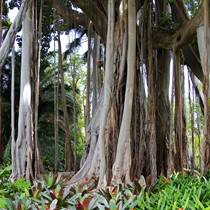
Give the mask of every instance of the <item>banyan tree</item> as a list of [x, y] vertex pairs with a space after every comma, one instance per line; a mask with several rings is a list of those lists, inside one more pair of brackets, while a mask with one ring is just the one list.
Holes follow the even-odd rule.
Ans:
[[[185, 168], [192, 168], [192, 163], [188, 136], [186, 130], [186, 121], [183, 73], [189, 69], [191, 79], [201, 106], [204, 111], [205, 124], [201, 155], [201, 168], [203, 172], [210, 168], [209, 107], [209, 36], [209, 0], [193, 2], [199, 6], [194, 13], [189, 12], [184, 0], [96, 0], [45, 0], [42, 5], [51, 4], [56, 16], [68, 25], [81, 27], [88, 31], [89, 51], [91, 44], [91, 40], [94, 40], [93, 57], [93, 71], [90, 75], [90, 62], [87, 69], [87, 91], [85, 115], [86, 123], [86, 141], [80, 170], [70, 180], [69, 185], [77, 183], [86, 184], [90, 187], [110, 185], [114, 183], [128, 182], [135, 177], [139, 178], [142, 174], [154, 183], [156, 178], [162, 175], [169, 176], [174, 170], [181, 171]], [[24, 150], [29, 155], [23, 164], [28, 166], [27, 170], [18, 170], [18, 161], [16, 165], [19, 176], [29, 173], [33, 177], [38, 167], [33, 165], [39, 154], [35, 146], [36, 142], [31, 144], [30, 151]], [[23, 146], [20, 132], [18, 139], [19, 144], [16, 150], [16, 156]], [[90, 88], [90, 78], [93, 74], [94, 82], [93, 93], [89, 94]], [[6, 49], [3, 43], [1, 50], [0, 57], [2, 65], [4, 58], [2, 53]], [[15, 35], [10, 33], [10, 41], [5, 40], [10, 47]], [[99, 55], [99, 48], [104, 48], [103, 61]], [[30, 118], [25, 127], [18, 131], [24, 133], [30, 123]], [[31, 1], [22, 0], [22, 7], [26, 2], [30, 5]], [[203, 82], [203, 90], [199, 91], [199, 84]], [[24, 109], [20, 101], [20, 111]], [[31, 138], [24, 137], [24, 142]], [[30, 11], [33, 7], [26, 5]], [[65, 27], [59, 29], [67, 31]], [[30, 108], [28, 112], [35, 112]], [[88, 57], [92, 54], [88, 51]], [[30, 60], [30, 56], [24, 60]], [[93, 94], [93, 102], [90, 101]], [[29, 65], [26, 70], [30, 71]], [[25, 144], [30, 145], [31, 141]], [[74, 154], [65, 154], [71, 156]]]

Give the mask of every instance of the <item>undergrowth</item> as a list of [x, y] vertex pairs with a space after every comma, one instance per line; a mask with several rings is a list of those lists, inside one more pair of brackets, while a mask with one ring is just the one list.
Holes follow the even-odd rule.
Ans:
[[147, 186], [143, 176], [138, 180], [134, 178], [133, 182], [127, 185], [122, 184], [100, 189], [96, 192], [89, 192], [85, 185], [82, 189], [79, 185], [73, 188], [65, 188], [65, 181], [58, 177], [51, 174], [40, 177], [40, 179], [31, 183], [27, 180], [23, 178], [16, 180], [9, 179], [12, 167], [9, 166], [0, 171], [0, 209], [19, 210], [26, 210], [30, 209], [45, 210], [69, 209], [88, 210], [94, 209], [107, 210], [115, 210], [140, 209], [151, 210], [156, 209], [164, 210], [168, 209], [176, 210], [193, 209], [210, 210], [210, 183], [209, 176], [199, 175], [185, 175], [178, 173], [173, 173], [170, 178], [161, 177], [154, 186]]

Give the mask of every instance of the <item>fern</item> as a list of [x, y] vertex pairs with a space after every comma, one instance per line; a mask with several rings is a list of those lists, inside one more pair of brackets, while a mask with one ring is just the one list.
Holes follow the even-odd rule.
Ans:
[[26, 188], [28, 190], [29, 189], [31, 185], [29, 181], [28, 180], [24, 178], [21, 178], [17, 180], [13, 183], [13, 186], [17, 188], [19, 192], [20, 190], [21, 192], [25, 190]]

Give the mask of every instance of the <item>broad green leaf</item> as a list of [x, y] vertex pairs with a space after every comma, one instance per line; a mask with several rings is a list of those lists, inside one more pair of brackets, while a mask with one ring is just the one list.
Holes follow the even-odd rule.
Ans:
[[2, 208], [6, 206], [7, 205], [6, 198], [4, 197], [0, 197], [0, 208]]

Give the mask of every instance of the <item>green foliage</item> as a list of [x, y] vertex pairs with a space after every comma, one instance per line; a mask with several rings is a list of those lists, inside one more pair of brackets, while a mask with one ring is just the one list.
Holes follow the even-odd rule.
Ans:
[[163, 30], [167, 30], [171, 32], [174, 32], [176, 26], [174, 22], [173, 21], [172, 16], [169, 12], [165, 11], [167, 12], [163, 12], [162, 16], [159, 20], [159, 28]]
[[[46, 170], [50, 171], [54, 171], [54, 154], [55, 148], [54, 141], [54, 102], [55, 98], [54, 91], [55, 80], [59, 81], [59, 89], [61, 86], [59, 78], [59, 73], [57, 67], [57, 63], [54, 63], [54, 57], [50, 56], [46, 59], [49, 61], [48, 65], [41, 73], [40, 91], [39, 114], [39, 127], [38, 132], [42, 159]], [[85, 87], [82, 80], [84, 77], [84, 60], [77, 54], [69, 56], [67, 61], [63, 63], [66, 94], [67, 109], [69, 117], [70, 127], [70, 131], [72, 142], [74, 139], [74, 126], [76, 126], [76, 137], [79, 147], [77, 147], [78, 158], [77, 159], [79, 164], [82, 154], [84, 142], [79, 128], [84, 127], [83, 108], [82, 104], [84, 100], [82, 93]], [[58, 141], [59, 159], [59, 171], [64, 171], [65, 149], [65, 130], [64, 123], [62, 102], [61, 91], [59, 90], [58, 100], [59, 118], [59, 137]], [[73, 80], [72, 78], [74, 74], [75, 76], [76, 85], [75, 90], [75, 99], [74, 96]], [[76, 125], [74, 125], [74, 109], [73, 109], [75, 103], [76, 111]], [[57, 57], [56, 52], [53, 56]]]
[[[69, 209], [73, 210], [80, 209], [86, 210], [99, 209], [115, 210], [120, 209], [120, 210], [135, 209], [177, 209], [197, 209], [210, 210], [210, 180], [206, 177], [202, 175], [198, 176], [190, 175], [184, 175], [179, 173], [175, 173], [169, 178], [161, 177], [154, 186], [147, 186], [143, 175], [139, 180], [135, 179], [132, 183], [126, 185], [124, 184], [115, 185], [111, 187], [98, 189], [98, 191], [90, 192], [86, 186], [82, 187], [78, 185], [70, 188], [65, 188], [65, 180], [62, 180], [60, 176], [56, 176], [52, 174], [43, 176], [38, 180], [34, 181], [30, 188], [29, 182], [23, 179], [7, 184], [13, 186], [13, 193], [9, 194], [7, 196], [0, 196], [0, 208], [14, 210], [18, 209], [22, 210], [33, 209], [38, 209], [42, 210], [47, 209]], [[7, 172], [11, 167], [5, 169], [0, 171], [1, 176]]]
[[184, 209], [204, 209], [210, 206], [210, 194], [208, 193], [210, 189], [210, 182], [203, 176], [183, 175], [179, 173], [174, 173], [170, 179], [163, 177], [159, 180], [157, 185], [152, 188], [150, 192], [148, 192], [149, 197], [147, 205], [152, 206], [157, 206], [157, 209], [179, 209], [177, 208]]
[[65, 207], [68, 205], [67, 201], [66, 201], [69, 196], [69, 192], [64, 189], [63, 180], [61, 180], [61, 176], [57, 176], [50, 174], [51, 175], [46, 175], [41, 177], [40, 180], [34, 181], [33, 185], [27, 195], [31, 197], [29, 198], [36, 203], [37, 207], [47, 209], [45, 208], [55, 209], [59, 207]]
[[[29, 189], [31, 186], [30, 182], [24, 178], [16, 179], [18, 180], [9, 179], [10, 173], [11, 175], [12, 166], [10, 165], [0, 170], [0, 208], [2, 208], [7, 206], [9, 210], [10, 209], [21, 209], [17, 206], [23, 205], [21, 203], [22, 202], [24, 206], [28, 204], [29, 203], [25, 201], [29, 199], [25, 197], [25, 191], [29, 190]], [[20, 208], [23, 209], [27, 209], [25, 208]], [[15, 197], [15, 201], [13, 201], [14, 199]]]
[[[204, 124], [204, 117], [201, 110], [200, 105], [194, 102], [190, 102], [192, 103], [191, 106], [193, 107], [190, 107], [189, 99], [187, 100], [186, 101], [186, 105], [187, 123], [187, 135], [189, 139], [190, 144], [190, 148], [192, 148], [192, 140], [191, 142], [192, 135], [192, 131], [194, 128], [194, 136], [195, 154], [195, 158], [196, 168], [199, 168], [200, 165], [199, 160], [200, 155], [199, 140], [202, 145], [202, 143], [204, 138], [203, 134]], [[193, 114], [194, 120], [194, 127], [192, 127], [191, 118]], [[193, 109], [194, 106], [194, 111]], [[192, 114], [191, 112], [192, 110]]]

